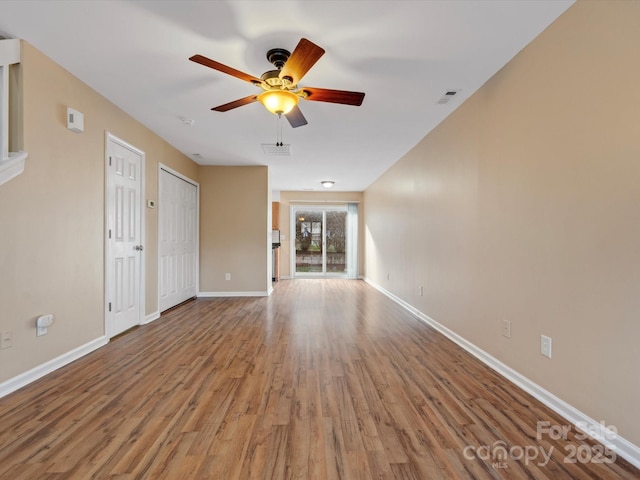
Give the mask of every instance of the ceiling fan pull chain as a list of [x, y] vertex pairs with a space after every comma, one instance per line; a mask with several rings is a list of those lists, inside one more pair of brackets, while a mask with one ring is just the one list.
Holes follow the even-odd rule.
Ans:
[[278, 114], [277, 117], [277, 137], [276, 146], [283, 146], [282, 137], [282, 114]]

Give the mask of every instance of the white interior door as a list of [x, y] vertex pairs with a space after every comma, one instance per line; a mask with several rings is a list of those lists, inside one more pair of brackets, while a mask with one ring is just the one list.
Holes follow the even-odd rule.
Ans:
[[160, 258], [159, 267], [159, 308], [161, 312], [170, 308], [196, 295], [198, 232], [198, 186], [164, 167], [159, 172], [159, 254]]
[[143, 224], [141, 198], [142, 200], [144, 153], [108, 134], [107, 139], [107, 182], [106, 197], [107, 224], [106, 287], [106, 333], [110, 338], [132, 327], [141, 323], [141, 317], [144, 313], [142, 293], [143, 277]]

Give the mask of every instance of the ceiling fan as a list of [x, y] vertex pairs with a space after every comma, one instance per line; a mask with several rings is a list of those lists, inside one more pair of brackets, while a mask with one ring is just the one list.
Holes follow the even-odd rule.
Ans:
[[298, 87], [298, 83], [325, 52], [322, 48], [303, 37], [292, 53], [282, 48], [275, 48], [268, 51], [266, 56], [269, 62], [275, 66], [276, 70], [267, 71], [259, 78], [245, 73], [198, 54], [188, 58], [190, 60], [248, 82], [261, 88], [264, 92], [248, 96], [213, 108], [214, 111], [225, 112], [238, 107], [259, 101], [272, 113], [285, 116], [293, 128], [306, 125], [307, 121], [298, 107], [300, 97], [307, 100], [361, 106], [365, 93], [310, 87]]

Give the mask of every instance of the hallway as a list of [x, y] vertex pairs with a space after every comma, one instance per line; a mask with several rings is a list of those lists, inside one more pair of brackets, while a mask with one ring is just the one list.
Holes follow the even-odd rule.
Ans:
[[[247, 479], [251, 478], [358, 479], [547, 478], [551, 479], [638, 478], [640, 473], [626, 462], [598, 463], [612, 455], [595, 443], [578, 439], [570, 424], [365, 283], [351, 280], [291, 280], [278, 283], [272, 297], [197, 299], [169, 311], [153, 323], [133, 329], [97, 351], [0, 400], [0, 479], [160, 479]], [[568, 426], [567, 440], [555, 439], [554, 427]], [[502, 450], [516, 458], [499, 457]]]

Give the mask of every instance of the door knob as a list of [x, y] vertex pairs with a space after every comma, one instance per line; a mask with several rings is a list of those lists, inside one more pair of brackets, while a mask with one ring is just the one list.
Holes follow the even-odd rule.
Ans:
[[137, 251], [141, 251], [145, 248], [141, 245], [137, 245], [133, 248]]

